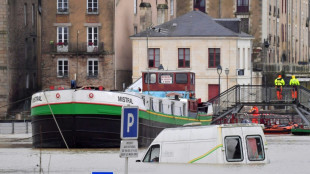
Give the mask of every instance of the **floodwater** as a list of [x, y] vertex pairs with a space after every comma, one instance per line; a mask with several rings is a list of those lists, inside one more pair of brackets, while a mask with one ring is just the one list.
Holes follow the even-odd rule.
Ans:
[[[137, 163], [136, 160], [141, 158], [146, 149], [139, 149], [139, 158], [129, 158], [129, 165], [128, 174], [186, 174], [207, 173], [252, 174], [265, 174], [269, 173], [275, 174], [310, 173], [310, 136], [278, 135], [267, 135], [268, 151], [270, 163], [262, 165], [218, 165], [196, 164], [167, 164], [145, 163]], [[39, 173], [41, 159], [42, 174], [62, 173], [89, 174], [94, 171], [111, 172], [115, 174], [120, 174], [124, 173], [125, 163], [125, 158], [119, 158], [119, 149], [75, 149], [69, 151], [65, 149], [49, 149], [15, 148], [0, 148], [0, 173]]]

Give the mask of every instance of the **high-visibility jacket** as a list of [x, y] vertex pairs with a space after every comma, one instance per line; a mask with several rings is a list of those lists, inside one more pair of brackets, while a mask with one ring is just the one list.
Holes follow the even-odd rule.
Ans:
[[298, 80], [299, 79], [292, 78], [290, 81], [290, 85], [293, 86], [299, 86], [300, 84]]
[[279, 78], [275, 79], [275, 86], [284, 86], [285, 84], [285, 80], [284, 82], [283, 78]]

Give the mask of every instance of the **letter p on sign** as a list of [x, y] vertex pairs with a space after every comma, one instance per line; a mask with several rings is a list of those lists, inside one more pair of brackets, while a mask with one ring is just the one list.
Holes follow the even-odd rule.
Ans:
[[135, 106], [123, 106], [122, 109], [121, 128], [121, 139], [138, 139], [138, 135], [139, 117], [139, 108]]

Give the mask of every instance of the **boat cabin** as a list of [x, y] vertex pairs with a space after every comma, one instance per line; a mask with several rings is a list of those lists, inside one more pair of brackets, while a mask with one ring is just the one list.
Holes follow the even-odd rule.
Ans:
[[143, 71], [142, 74], [142, 93], [147, 94], [159, 97], [165, 97], [172, 96], [173, 93], [175, 93], [174, 97], [190, 98], [194, 98], [195, 92], [195, 75], [193, 72], [187, 71], [183, 71], [177, 70], [179, 71], [157, 70], [151, 70], [147, 71]]
[[196, 126], [172, 128], [166, 128], [156, 137], [147, 150], [141, 161], [146, 162], [173, 163], [198, 163], [221, 164], [253, 164], [268, 163], [267, 144], [262, 128], [263, 125], [249, 123], [245, 124], [229, 124], [205, 126]]

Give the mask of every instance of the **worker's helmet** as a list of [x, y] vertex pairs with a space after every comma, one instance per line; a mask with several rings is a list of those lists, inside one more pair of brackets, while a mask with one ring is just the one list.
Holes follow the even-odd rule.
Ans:
[[292, 78], [295, 79], [295, 75], [292, 75]]
[[278, 75], [278, 78], [282, 78], [282, 76], [280, 75]]

